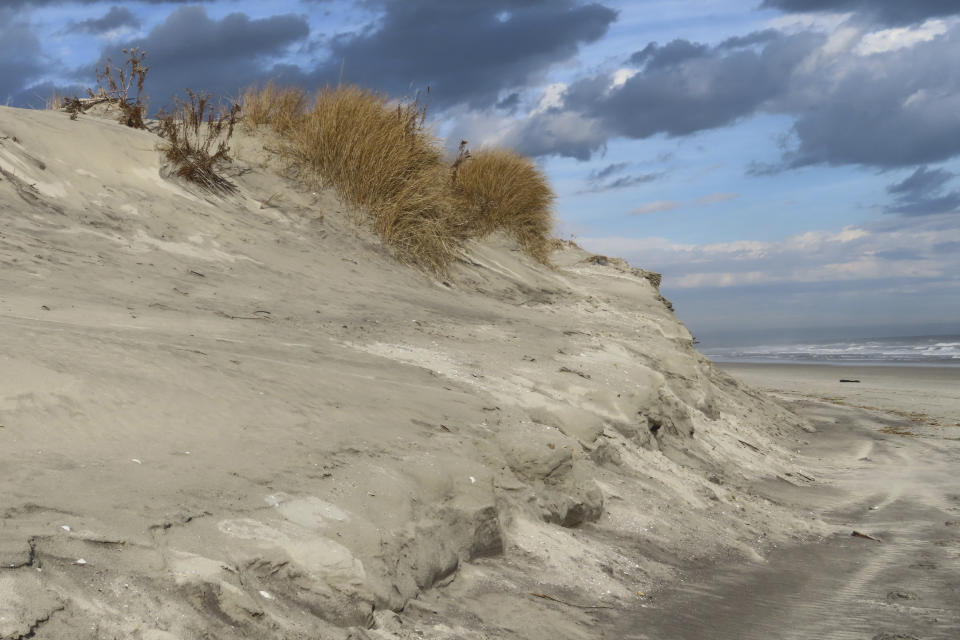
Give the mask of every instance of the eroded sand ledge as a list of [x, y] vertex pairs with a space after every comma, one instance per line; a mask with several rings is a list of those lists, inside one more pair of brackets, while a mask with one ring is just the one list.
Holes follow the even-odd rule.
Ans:
[[759, 560], [775, 545], [819, 539], [831, 526], [792, 505], [768, 499], [758, 487], [775, 478], [800, 487], [814, 482], [797, 450], [810, 426], [783, 406], [719, 371], [699, 354], [646, 273], [566, 246], [555, 253], [556, 271], [534, 265], [502, 237], [471, 245], [450, 282], [440, 283], [395, 262], [373, 237], [357, 228], [331, 192], [306, 192], [278, 176], [256, 135], [237, 138], [236, 196], [216, 198], [161, 178], [155, 137], [97, 119], [0, 108], [0, 508], [0, 638], [346, 638], [594, 638], [603, 613], [635, 608], [676, 580], [685, 565], [734, 557]]

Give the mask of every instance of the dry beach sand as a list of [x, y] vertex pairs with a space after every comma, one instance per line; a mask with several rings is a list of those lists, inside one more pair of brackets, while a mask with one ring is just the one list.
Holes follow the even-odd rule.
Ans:
[[[698, 638], [710, 620], [726, 620], [728, 632], [790, 622], [789, 594], [766, 604], [750, 596], [771, 567], [802, 564], [781, 553], [833, 553], [870, 562], [855, 583], [827, 584], [849, 610], [864, 597], [883, 612], [846, 636], [818, 633], [771, 637], [864, 637], [889, 631], [940, 637], [957, 619], [957, 566], [960, 512], [955, 431], [945, 423], [950, 405], [926, 406], [940, 426], [908, 424], [914, 437], [893, 433], [910, 418], [795, 396], [774, 398], [728, 375], [701, 356], [647, 273], [566, 244], [554, 253], [555, 270], [535, 264], [504, 237], [471, 243], [446, 283], [399, 264], [329, 191], [308, 191], [287, 180], [265, 150], [266, 134], [237, 134], [232, 196], [214, 196], [162, 176], [156, 136], [93, 117], [0, 108], [0, 638], [464, 638]], [[710, 591], [726, 575], [740, 615], [724, 614], [731, 601]], [[913, 558], [931, 565], [893, 580], [884, 573]], [[848, 538], [854, 526], [877, 535], [883, 542]], [[840, 560], [823, 564], [823, 578], [837, 577]], [[731, 577], [730, 563], [751, 570]], [[848, 403], [881, 406], [868, 397]]]

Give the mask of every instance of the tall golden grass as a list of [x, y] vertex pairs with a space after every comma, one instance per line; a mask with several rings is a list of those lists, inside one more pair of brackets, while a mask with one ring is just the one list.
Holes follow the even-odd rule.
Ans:
[[478, 151], [457, 167], [454, 176], [454, 189], [463, 204], [470, 212], [469, 219], [474, 233], [482, 236], [501, 229], [513, 236], [525, 251], [541, 262], [547, 263], [553, 247], [551, 240], [553, 223], [551, 212], [555, 197], [548, 180], [538, 166], [529, 158], [511, 150], [494, 148]]
[[249, 129], [261, 125], [269, 125], [282, 134], [294, 128], [299, 120], [306, 112], [309, 104], [309, 100], [304, 90], [296, 87], [288, 87], [280, 88], [270, 82], [261, 88], [250, 88], [245, 91], [240, 101], [244, 117], [243, 122]]
[[243, 117], [250, 125], [270, 125], [284, 138], [287, 157], [304, 173], [334, 188], [342, 199], [363, 213], [365, 222], [390, 246], [400, 261], [418, 264], [442, 275], [458, 255], [463, 241], [501, 228], [513, 235], [528, 253], [545, 264], [549, 262], [553, 194], [546, 179], [531, 160], [507, 150], [480, 151], [476, 158], [462, 159], [453, 167], [445, 160], [441, 144], [425, 125], [426, 110], [417, 100], [396, 104], [381, 94], [353, 86], [321, 89], [310, 104], [301, 90], [269, 86], [248, 89], [243, 96]]

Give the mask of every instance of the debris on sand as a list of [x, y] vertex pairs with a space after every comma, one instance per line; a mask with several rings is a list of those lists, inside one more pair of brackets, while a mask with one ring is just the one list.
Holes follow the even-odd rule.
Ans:
[[856, 537], [874, 541], [879, 542], [883, 542], [877, 538], [867, 534], [854, 530], [851, 534], [852, 537]]

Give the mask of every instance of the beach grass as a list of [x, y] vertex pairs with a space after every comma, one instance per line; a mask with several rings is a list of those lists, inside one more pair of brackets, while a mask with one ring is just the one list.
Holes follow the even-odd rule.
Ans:
[[551, 212], [554, 196], [547, 179], [532, 160], [507, 149], [482, 150], [473, 157], [462, 148], [460, 157], [453, 164], [446, 158], [440, 141], [426, 125], [426, 108], [418, 99], [396, 102], [382, 94], [351, 85], [322, 88], [310, 102], [302, 90], [269, 85], [245, 90], [242, 102], [242, 115], [249, 127], [268, 125], [284, 139], [283, 153], [304, 178], [334, 188], [342, 199], [361, 213], [361, 220], [375, 231], [401, 261], [416, 264], [443, 275], [459, 254], [464, 241], [502, 229], [514, 237], [525, 251], [540, 262], [549, 263], [553, 220]]

